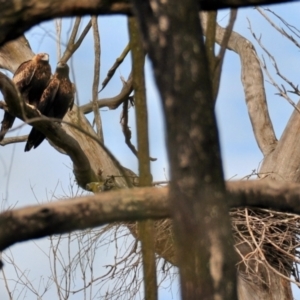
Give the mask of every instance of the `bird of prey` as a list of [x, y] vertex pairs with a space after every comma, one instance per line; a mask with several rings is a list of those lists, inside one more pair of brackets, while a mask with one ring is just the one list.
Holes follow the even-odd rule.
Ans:
[[[42, 95], [38, 108], [42, 114], [50, 118], [54, 118], [62, 120], [65, 115], [69, 109], [71, 110], [73, 106], [74, 100], [74, 87], [72, 83], [69, 78], [69, 69], [68, 65], [60, 62], [57, 66], [56, 71]], [[29, 135], [24, 151], [29, 151], [33, 147], [35, 148], [39, 146], [45, 138], [45, 135], [33, 127]]]
[[[12, 79], [19, 91], [22, 97], [25, 102], [37, 107], [40, 100], [42, 94], [44, 90], [47, 86], [51, 76], [51, 68], [49, 64], [49, 55], [45, 53], [39, 53], [30, 60], [24, 62], [19, 66], [14, 75]], [[12, 126], [16, 117], [7, 112], [5, 112], [2, 122], [0, 133], [0, 141], [2, 140], [7, 132]]]

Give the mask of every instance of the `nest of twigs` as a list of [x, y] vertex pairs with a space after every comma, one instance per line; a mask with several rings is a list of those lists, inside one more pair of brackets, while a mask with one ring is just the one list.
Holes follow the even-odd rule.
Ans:
[[[246, 279], [253, 281], [253, 277], [258, 282], [269, 285], [270, 272], [274, 272], [286, 279], [300, 286], [298, 264], [300, 261], [300, 254], [299, 250], [300, 240], [300, 216], [294, 214], [278, 212], [266, 209], [239, 208], [231, 211], [230, 214], [232, 221], [233, 232], [236, 244], [236, 249], [242, 260], [238, 264], [239, 273]], [[259, 276], [259, 272], [265, 274], [265, 276]], [[294, 278], [290, 278], [291, 273]]]

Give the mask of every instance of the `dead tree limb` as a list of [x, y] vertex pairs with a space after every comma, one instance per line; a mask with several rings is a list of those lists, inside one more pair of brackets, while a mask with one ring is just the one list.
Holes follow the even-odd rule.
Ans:
[[[106, 223], [120, 221], [134, 221], [149, 218], [158, 219], [170, 217], [170, 209], [168, 200], [169, 188], [158, 188], [148, 187], [144, 188], [127, 189], [102, 193], [98, 193], [94, 195], [60, 200], [59, 201], [6, 211], [0, 214], [0, 250], [2, 251], [8, 247], [18, 242], [46, 236], [53, 234], [63, 233], [102, 225]], [[259, 181], [243, 181], [229, 182], [226, 184], [228, 196], [227, 195], [228, 203], [230, 208], [244, 207], [253, 207], [266, 208], [284, 212], [300, 214], [300, 184], [282, 182], [282, 183], [263, 180]]]
[[[102, 15], [121, 14], [132, 15], [132, 9], [131, 2], [127, 0], [115, 0], [107, 1], [99, 0], [95, 1], [89, 0], [85, 1], [77, 0], [46, 0], [42, 1], [36, 0], [18, 0], [16, 1], [5, 1], [2, 3], [0, 15], [0, 25], [1, 29], [0, 38], [0, 45], [2, 45], [8, 41], [18, 37], [33, 26], [43, 21], [60, 17], [72, 16], [95, 15]], [[208, 0], [199, 0], [198, 5], [203, 10], [216, 10], [222, 8], [234, 8], [248, 6], [268, 5], [278, 3], [293, 2], [289, 0], [218, 0], [214, 1]]]
[[[260, 63], [257, 57], [255, 49], [251, 42], [246, 39], [242, 36], [235, 32], [232, 32], [228, 42], [228, 49], [237, 53], [240, 57], [241, 63], [242, 81], [244, 89], [247, 107], [253, 130], [257, 143], [264, 156], [266, 156], [272, 152], [276, 147], [277, 141], [271, 120], [269, 115], [265, 92], [263, 75], [261, 69]], [[216, 42], [220, 44], [222, 43], [226, 30], [218, 25], [217, 24], [216, 33]], [[204, 32], [206, 32], [207, 21], [207, 17], [206, 13], [201, 13], [201, 19]]]

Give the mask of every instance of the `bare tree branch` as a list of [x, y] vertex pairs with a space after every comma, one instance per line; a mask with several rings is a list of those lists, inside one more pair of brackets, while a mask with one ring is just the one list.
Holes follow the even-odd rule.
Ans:
[[[128, 81], [122, 80], [123, 84], [123, 87], [120, 93], [116, 96], [111, 98], [107, 98], [98, 100], [98, 108], [107, 107], [110, 109], [115, 109], [128, 98], [131, 93], [133, 89], [132, 84], [132, 78], [131, 74], [130, 74], [127, 80]], [[93, 111], [92, 105], [91, 101], [90, 103], [80, 106], [80, 111], [81, 109], [82, 113], [87, 114]]]
[[22, 63], [27, 60], [30, 60], [34, 55], [34, 54], [31, 50], [31, 49], [27, 40], [24, 36], [20, 36], [18, 39], [10, 41], [1, 47], [0, 48], [0, 68], [2, 68], [14, 73], [20, 65]]
[[[94, 195], [75, 198], [71, 198], [67, 200], [63, 199], [59, 201], [17, 209], [7, 211], [0, 214], [0, 250], [2, 251], [8, 247], [18, 242], [40, 237], [98, 226], [108, 223], [118, 221], [132, 221], [150, 218], [157, 219], [170, 217], [170, 210], [168, 198], [169, 188], [153, 188], [147, 187], [99, 193]], [[258, 181], [240, 181], [227, 183], [227, 200], [230, 208], [243, 207], [254, 207], [267, 208], [279, 211], [300, 214], [300, 185], [289, 182], [274, 182], [266, 180]]]
[[57, 55], [57, 60], [58, 62], [61, 58], [61, 38], [62, 24], [62, 20], [60, 17], [59, 19], [55, 19], [54, 22], [55, 27], [56, 31], [56, 39]]
[[[139, 183], [141, 187], [151, 186], [152, 178], [149, 159], [149, 148], [148, 125], [148, 116], [146, 98], [146, 92], [144, 68], [145, 60], [145, 50], [143, 46], [143, 42], [137, 18], [131, 16], [128, 21], [132, 59], [132, 64], [133, 82], [135, 105], [137, 135], [139, 172]], [[157, 300], [157, 282], [155, 252], [155, 235], [154, 224], [152, 220], [146, 220], [138, 222], [137, 227], [139, 234], [139, 238], [141, 242], [143, 271], [145, 295], [145, 300]]]
[[217, 16], [217, 12], [215, 11], [210, 12], [206, 13], [205, 18], [206, 23], [205, 34], [206, 37], [205, 42], [206, 52], [207, 54], [211, 78], [213, 87], [213, 93], [214, 103], [217, 99], [218, 91], [219, 91], [221, 72], [225, 53], [228, 43], [235, 21], [237, 14], [237, 10], [233, 8], [230, 12], [230, 16], [229, 23], [225, 30], [223, 38], [221, 42], [219, 42], [221, 47], [217, 56], [215, 54], [215, 47], [216, 31], [217, 21], [216, 23]]
[[[155, 78], [164, 110], [166, 121], [166, 138], [171, 171], [170, 200], [172, 207], [174, 231], [176, 239], [182, 298], [187, 299], [197, 299], [215, 297], [222, 299], [236, 299], [236, 281], [232, 280], [237, 272], [232, 267], [235, 263], [235, 257], [229, 219], [226, 214], [228, 210], [225, 198], [225, 190], [221, 164], [210, 77], [204, 47], [200, 22], [197, 10], [199, 5], [193, 0], [165, 2], [151, 0], [145, 1], [134, 0], [135, 10], [143, 35], [146, 48], [153, 65]], [[212, 265], [220, 263], [218, 270], [213, 270]], [[207, 217], [207, 213], [213, 210], [217, 213]], [[216, 258], [216, 252], [212, 250], [217, 248], [220, 256]], [[213, 276], [214, 272], [218, 272], [218, 280]], [[218, 225], [222, 222], [222, 232]], [[188, 98], [190, 101], [181, 101]], [[230, 286], [229, 290], [223, 287]], [[210, 266], [206, 265], [210, 260]]]
[[209, 0], [199, 0], [199, 5], [201, 6], [202, 10], [215, 10], [223, 8], [234, 8], [252, 6], [268, 5], [273, 4], [280, 3], [295, 2], [292, 0], [293, 1], [287, 0], [217, 0], [213, 1]]
[[[17, 0], [17, 2], [8, 1], [4, 1], [1, 7], [0, 18], [1, 22], [0, 45], [21, 35], [33, 26], [43, 21], [60, 17], [69, 16], [81, 16], [89, 14], [90, 15], [124, 14], [131, 15], [131, 2], [127, 0], [114, 0], [110, 1], [98, 0], [97, 1], [89, 0], [84, 1], [80, 0], [45, 0], [42, 2], [38, 0]], [[222, 8], [234, 8], [248, 6], [254, 6], [266, 4], [271, 4], [289, 2], [293, 2], [290, 0], [218, 0], [214, 1], [208, 0], [199, 0], [199, 6], [203, 10], [216, 10]]]
[[[5, 212], [0, 215], [0, 249], [3, 250], [17, 242], [59, 233], [99, 226], [108, 222], [121, 221], [138, 220], [155, 216], [155, 218], [161, 218], [169, 216], [167, 210], [168, 205], [167, 201], [162, 201], [160, 189], [151, 190], [152, 192], [148, 195], [142, 190], [137, 189], [123, 190], [119, 192], [106, 192], [88, 196], [34, 206]], [[156, 193], [156, 190], [159, 192], [156, 201], [146, 201]]]
[[77, 41], [75, 41], [79, 26], [81, 22], [81, 18], [77, 17], [75, 20], [75, 23], [73, 27], [72, 32], [65, 51], [61, 59], [59, 60], [63, 63], [66, 63], [74, 53], [79, 47], [87, 34], [92, 25], [91, 19], [89, 22], [85, 27]]
[[129, 42], [121, 54], [116, 60], [114, 64], [109, 70], [106, 77], [102, 83], [102, 87], [100, 91], [101, 92], [106, 86], [110, 80], [113, 76], [118, 67], [119, 67], [124, 60], [128, 53], [129, 53], [130, 49], [130, 44]]
[[99, 110], [97, 103], [100, 77], [100, 57], [101, 53], [100, 42], [100, 38], [98, 26], [97, 17], [93, 16], [91, 21], [92, 21], [93, 34], [94, 38], [94, 51], [95, 55], [94, 70], [94, 77], [92, 89], [92, 94], [93, 100], [92, 98], [94, 116], [95, 124], [96, 124], [97, 134], [98, 135], [101, 142], [104, 143], [104, 140], [102, 123]]
[[[242, 69], [242, 81], [245, 93], [246, 101], [249, 115], [254, 133], [258, 146], [264, 155], [265, 156], [272, 152], [276, 148], [277, 141], [271, 120], [269, 115], [264, 86], [263, 76], [258, 58], [254, 47], [249, 41], [237, 33], [232, 31], [228, 43], [228, 49], [235, 51], [240, 56]], [[216, 34], [216, 43], [221, 44], [224, 38], [225, 33], [225, 29], [217, 25]], [[207, 20], [206, 13], [202, 13], [201, 16], [202, 25], [205, 31]]]
[[[269, 22], [272, 27], [276, 29], [279, 33], [288, 39], [292, 42], [299, 48], [300, 48], [300, 43], [297, 42], [292, 35], [289, 35], [283, 28], [279, 28], [268, 16], [261, 8], [257, 7], [256, 6], [257, 11]], [[275, 13], [268, 9], [264, 9], [274, 14], [276, 16], [283, 22], [284, 20], [275, 14]], [[290, 25], [285, 22], [286, 27], [287, 26], [292, 26]]]
[[[292, 82], [285, 77], [281, 72], [274, 57], [264, 46], [262, 42], [261, 38], [257, 38], [256, 34], [253, 32], [250, 21], [248, 19], [250, 30], [254, 38], [262, 49], [268, 56], [273, 65], [274, 69], [276, 70], [276, 74], [283, 80], [293, 89], [292, 93], [294, 93], [300, 96], [300, 92], [297, 86]], [[278, 91], [278, 95], [284, 98], [300, 113], [300, 111], [297, 106], [293, 101], [288, 95], [284, 86], [283, 84], [281, 88], [279, 85], [273, 78], [267, 68], [266, 62], [265, 61], [263, 57], [262, 60], [260, 58], [259, 60], [263, 69], [264, 69], [271, 83]]]
[[4, 146], [10, 144], [25, 142], [27, 141], [28, 135], [22, 135], [24, 136], [8, 137], [3, 139], [0, 143], [1, 146]]
[[105, 14], [112, 14], [121, 13], [130, 14], [131, 12], [129, 1], [107, 1], [99, 0], [95, 1], [89, 0], [85, 1], [79, 0], [47, 0], [42, 2], [34, 0], [27, 1], [23, 0], [17, 0], [17, 4], [13, 2], [9, 1], [4, 2], [1, 8], [0, 16], [1, 24], [0, 45], [7, 41], [18, 37], [34, 25], [46, 20], [52, 19], [65, 16], [82, 16], [88, 14], [92, 15]]
[[123, 103], [122, 111], [120, 119], [120, 122], [125, 139], [125, 142], [126, 144], [136, 157], [138, 157], [138, 153], [135, 147], [131, 142], [131, 138], [132, 136], [131, 131], [128, 125], [128, 109], [129, 99], [126, 99]]

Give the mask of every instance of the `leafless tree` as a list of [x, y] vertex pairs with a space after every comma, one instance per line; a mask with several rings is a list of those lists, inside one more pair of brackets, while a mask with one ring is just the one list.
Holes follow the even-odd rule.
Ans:
[[[142, 244], [142, 255], [146, 299], [156, 299], [155, 254], [179, 267], [182, 299], [292, 299], [289, 279], [292, 273], [297, 283], [298, 279], [296, 268], [298, 261], [297, 217], [293, 214], [300, 214], [299, 199], [298, 170], [300, 156], [297, 136], [300, 120], [297, 105], [280, 140], [276, 138], [268, 111], [263, 82], [262, 67], [266, 69], [264, 62], [259, 61], [254, 46], [247, 40], [232, 30], [236, 12], [232, 10], [229, 24], [225, 30], [216, 23], [216, 9], [224, 7], [236, 7], [286, 1], [234, 0], [215, 1], [201, 0], [176, 1], [172, 3], [161, 1], [94, 1], [44, 1], [42, 6], [36, 1], [29, 2], [18, 0], [18, 7], [7, 1], [0, 13], [2, 30], [0, 36], [1, 49], [0, 63], [3, 68], [14, 72], [19, 64], [33, 55], [25, 38], [10, 41], [38, 22], [56, 17], [75, 15], [122, 13], [128, 15], [133, 59], [133, 72], [118, 95], [110, 99], [97, 100], [98, 80], [95, 76], [93, 103], [75, 108], [65, 117], [62, 128], [51, 120], [43, 119], [37, 110], [23, 103], [13, 84], [4, 74], [0, 74], [0, 88], [5, 100], [0, 107], [29, 122], [44, 134], [56, 149], [68, 155], [73, 163], [73, 170], [78, 186], [95, 192], [95, 196], [85, 196], [66, 201], [7, 211], [0, 215], [0, 249], [4, 250], [16, 242], [93, 227], [116, 221], [125, 222], [130, 231]], [[241, 58], [242, 78], [249, 115], [257, 143], [264, 156], [259, 176], [265, 180], [254, 182], [237, 182], [226, 186], [224, 182], [214, 110], [225, 48], [235, 51]], [[128, 144], [130, 132], [126, 126], [126, 104], [133, 88], [136, 104], [139, 135], [138, 151], [134, 150], [139, 159], [139, 188], [133, 188], [136, 184], [135, 175], [130, 170], [123, 168], [104, 145], [101, 133], [101, 121], [96, 113], [97, 134], [83, 115], [104, 105], [112, 108], [124, 103], [123, 127]], [[143, 77], [144, 50], [148, 53], [154, 68], [156, 83], [160, 93], [165, 116], [171, 175], [169, 188], [152, 188], [149, 167], [150, 156], [147, 150], [147, 135]], [[76, 41], [76, 25], [74, 33], [61, 59], [65, 63], [80, 44], [80, 38]], [[96, 59], [100, 55], [99, 40], [96, 18], [87, 25], [94, 29]], [[171, 217], [174, 230], [170, 233], [170, 222], [165, 226], [157, 226], [165, 221], [143, 221], [147, 219], [161, 219]], [[230, 208], [237, 253], [234, 251], [229, 212]], [[299, 94], [297, 85], [286, 80], [294, 93]], [[286, 89], [278, 87], [280, 95], [289, 100]], [[220, 44], [220, 52], [216, 56], [213, 50], [215, 42]], [[239, 255], [242, 259], [238, 271], [238, 281], [235, 267]], [[278, 249], [278, 255], [274, 255], [273, 249]], [[89, 264], [79, 266], [84, 270]], [[206, 37], [204, 45], [202, 37], [203, 33]], [[82, 240], [79, 234], [78, 240], [79, 246]], [[95, 64], [95, 73], [100, 65]]]

